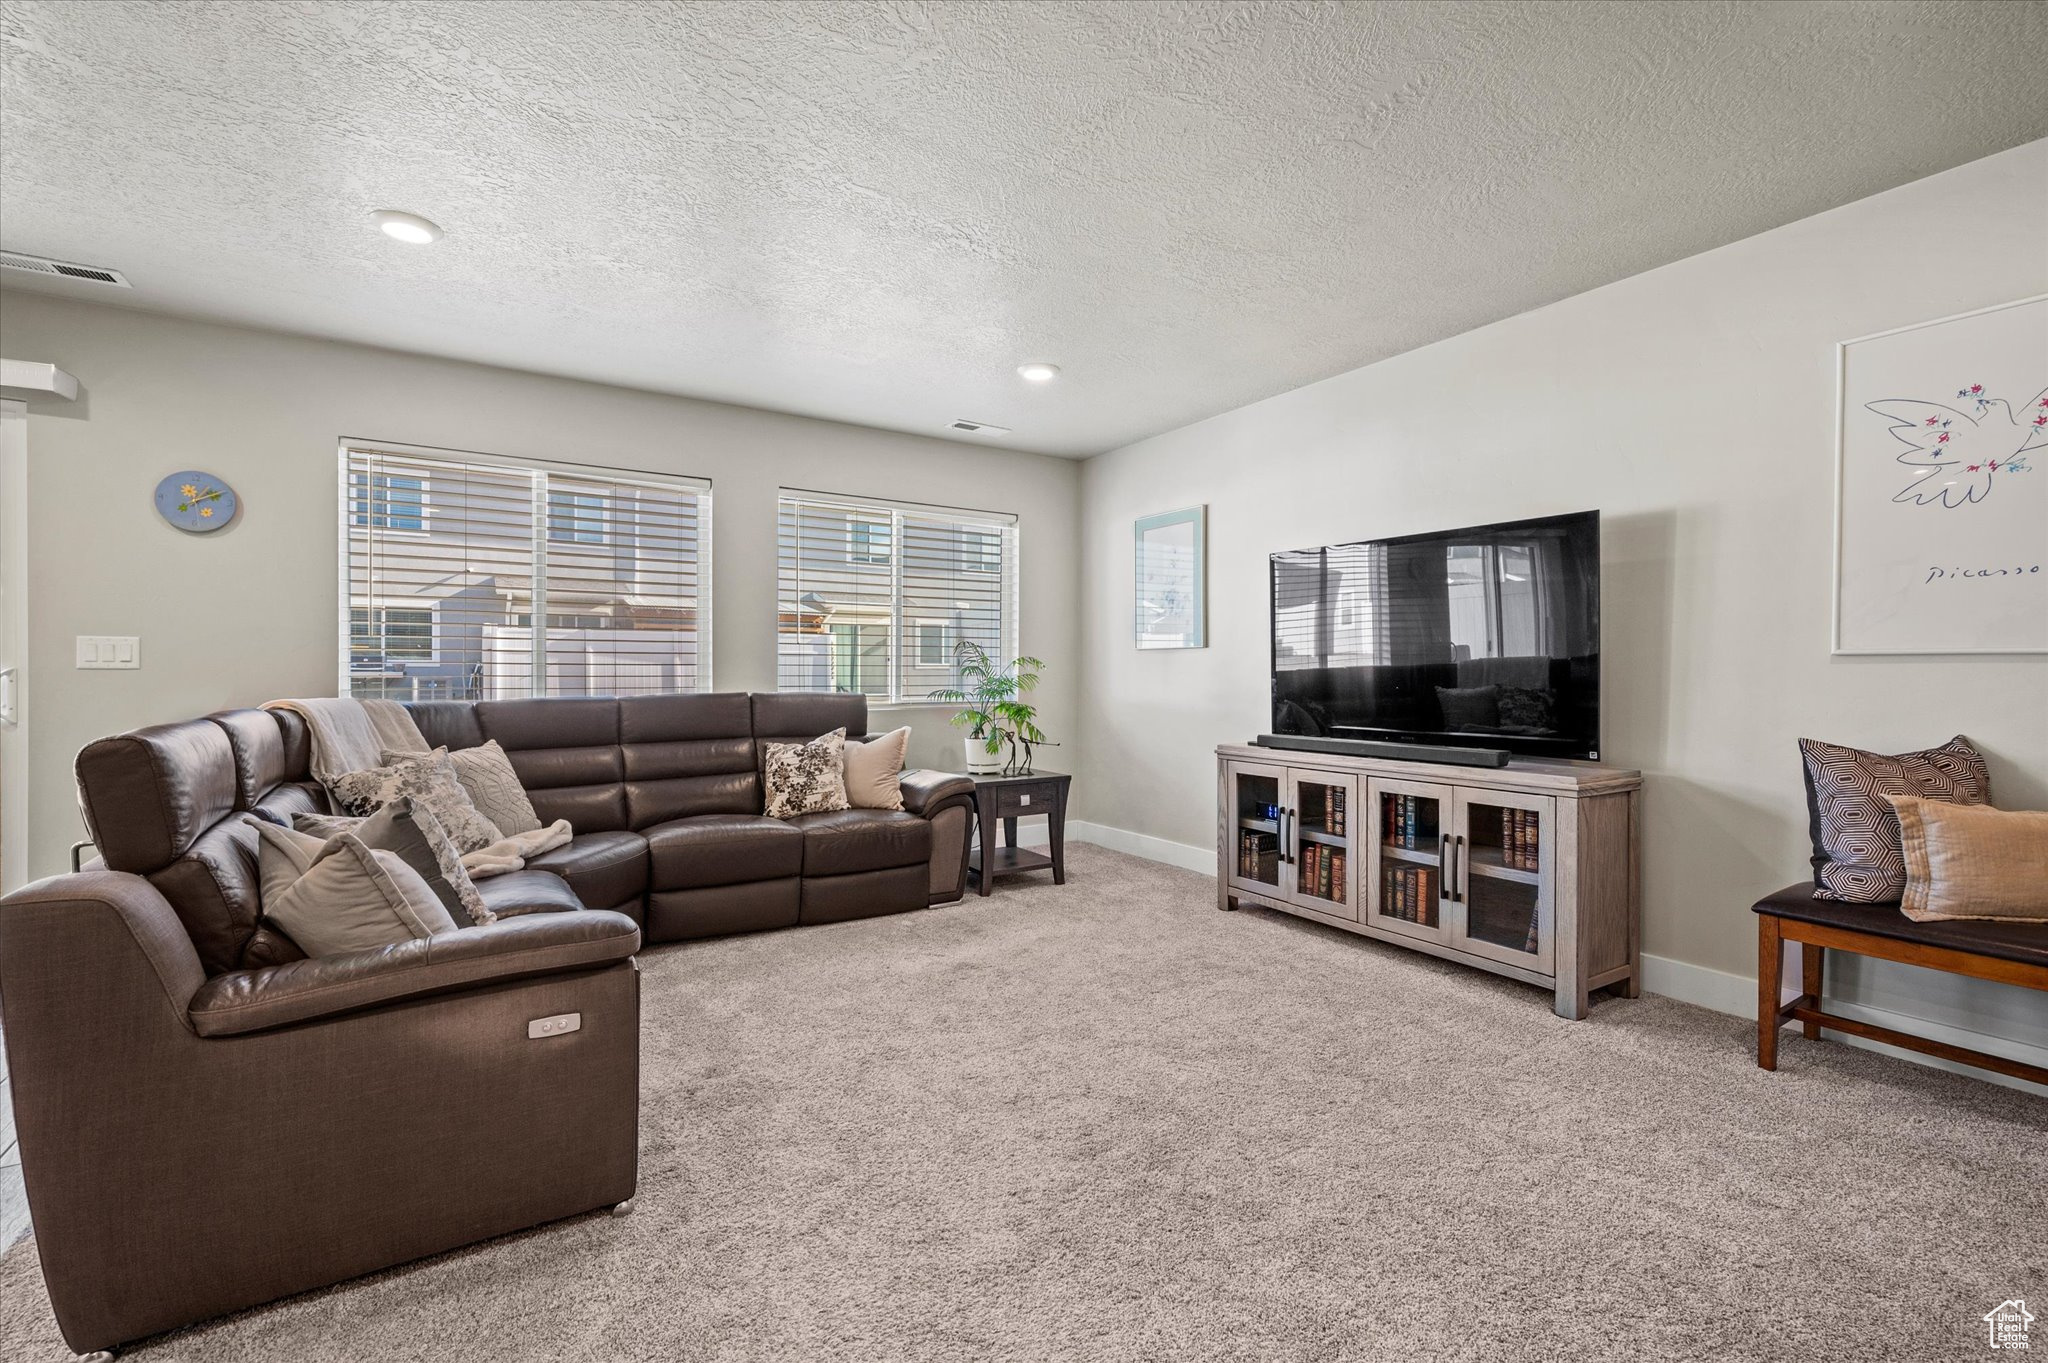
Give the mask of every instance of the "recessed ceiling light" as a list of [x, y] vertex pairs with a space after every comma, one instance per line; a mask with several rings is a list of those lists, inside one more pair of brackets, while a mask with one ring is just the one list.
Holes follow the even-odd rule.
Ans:
[[1019, 366], [1018, 373], [1028, 381], [1039, 383], [1049, 382], [1057, 377], [1060, 372], [1058, 366], [1044, 362], [1030, 362]]
[[411, 244], [429, 244], [442, 238], [443, 233], [440, 227], [424, 217], [397, 210], [383, 209], [370, 213], [373, 222], [387, 235], [399, 241]]

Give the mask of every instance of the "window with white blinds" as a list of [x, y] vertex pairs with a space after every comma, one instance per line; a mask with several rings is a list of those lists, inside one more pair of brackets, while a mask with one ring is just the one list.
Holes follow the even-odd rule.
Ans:
[[346, 445], [342, 448], [343, 644], [342, 695], [409, 700], [648, 694], [704, 690], [709, 684], [709, 484], [701, 480], [567, 465], [510, 462], [478, 455]]
[[780, 496], [778, 522], [778, 685], [781, 690], [858, 693], [880, 702], [924, 700], [931, 691], [956, 684], [955, 652], [960, 641], [973, 641], [1004, 662], [1016, 653], [1017, 524], [1013, 515], [844, 498], [785, 489]]

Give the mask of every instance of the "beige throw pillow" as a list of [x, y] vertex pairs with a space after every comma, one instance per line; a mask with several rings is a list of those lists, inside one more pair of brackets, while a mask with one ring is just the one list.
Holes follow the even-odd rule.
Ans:
[[373, 850], [351, 832], [325, 840], [259, 820], [259, 889], [264, 920], [290, 938], [310, 957], [328, 956], [401, 943], [455, 930], [455, 921], [420, 876], [394, 852]]
[[410, 799], [416, 809], [423, 809], [440, 823], [463, 855], [501, 841], [500, 830], [480, 812], [459, 779], [446, 748], [438, 748], [425, 755], [390, 754], [392, 760], [382, 767], [345, 774], [331, 782], [332, 794], [349, 814], [368, 816], [400, 796]]
[[[494, 739], [475, 747], [450, 751], [448, 755], [456, 776], [479, 813], [506, 836], [535, 831], [544, 827], [501, 744]], [[385, 751], [380, 759], [387, 766], [399, 761], [429, 755], [424, 753]]]
[[768, 744], [763, 767], [764, 815], [773, 818], [787, 818], [806, 813], [844, 810], [849, 808], [844, 775], [844, 727], [804, 744]]
[[1885, 798], [1897, 814], [1907, 874], [1901, 910], [1914, 921], [1985, 919], [2048, 923], [2048, 811], [2005, 811], [1986, 805], [1961, 805], [1890, 794]]
[[903, 769], [910, 729], [903, 727], [863, 742], [847, 742], [844, 749], [844, 780], [847, 799], [851, 808], [898, 810], [903, 808], [899, 774]]

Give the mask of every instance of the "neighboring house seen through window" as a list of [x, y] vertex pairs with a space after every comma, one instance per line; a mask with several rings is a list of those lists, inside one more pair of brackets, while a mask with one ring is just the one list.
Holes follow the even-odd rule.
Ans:
[[606, 502], [605, 497], [570, 491], [551, 490], [549, 494], [549, 539], [555, 542], [589, 544], [604, 544], [607, 538]]
[[1015, 655], [1017, 532], [1015, 516], [783, 490], [778, 513], [778, 685], [781, 690], [858, 693], [880, 703], [917, 701], [956, 682], [956, 645], [968, 639], [1005, 658]]
[[347, 552], [343, 694], [414, 700], [693, 692], [708, 687], [710, 488], [703, 480], [429, 450], [344, 446], [341, 452], [346, 492], [341, 516]]
[[384, 475], [352, 472], [350, 476], [351, 500], [351, 525], [404, 532], [419, 532], [425, 529], [426, 484], [425, 477]]

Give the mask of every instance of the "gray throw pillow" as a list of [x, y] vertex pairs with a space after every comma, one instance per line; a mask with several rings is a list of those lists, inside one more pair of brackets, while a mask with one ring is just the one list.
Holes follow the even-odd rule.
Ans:
[[486, 925], [496, 920], [461, 861], [461, 855], [446, 831], [428, 811], [415, 807], [410, 799], [401, 796], [368, 817], [297, 813], [292, 818], [293, 829], [325, 839], [350, 831], [374, 850], [393, 851], [422, 877], [460, 927]]
[[804, 813], [846, 810], [849, 806], [844, 776], [845, 731], [843, 727], [804, 744], [768, 744], [763, 770], [765, 816], [773, 818], [789, 818]]
[[1908, 885], [1898, 817], [1886, 796], [1904, 796], [1964, 805], [1989, 804], [1989, 776], [1982, 755], [1960, 734], [1936, 748], [1889, 756], [1808, 739], [1799, 739], [1805, 778], [1817, 899], [1861, 903], [1900, 902]]
[[443, 826], [461, 853], [471, 853], [498, 841], [504, 836], [478, 809], [458, 778], [445, 747], [426, 754], [405, 756], [378, 768], [344, 774], [332, 782], [332, 793], [348, 813], [366, 816], [401, 796], [409, 798], [416, 809], [425, 809]]
[[[448, 755], [458, 779], [478, 811], [506, 837], [538, 830], [543, 826], [503, 747], [495, 739], [473, 748], [449, 750]], [[385, 765], [430, 755], [422, 753], [385, 750], [379, 759]]]
[[292, 940], [309, 957], [331, 956], [416, 940], [455, 930], [455, 922], [426, 884], [396, 853], [371, 849], [352, 833], [343, 833], [323, 842], [307, 834], [259, 820], [251, 820], [259, 834], [259, 876], [263, 921]]

